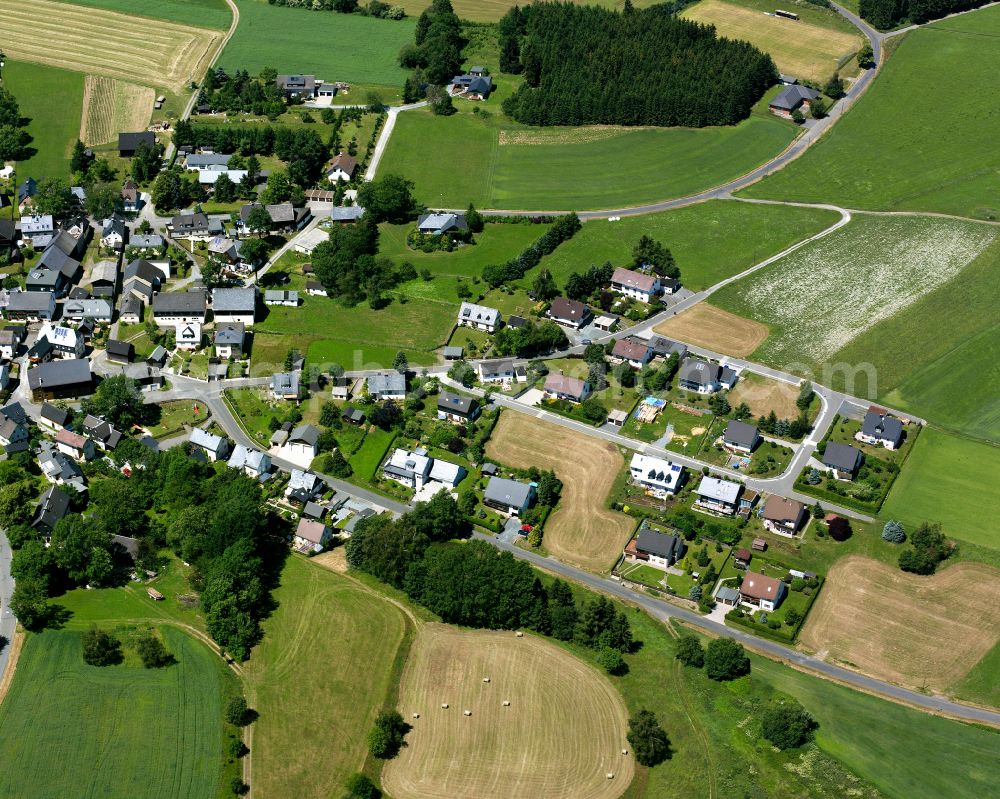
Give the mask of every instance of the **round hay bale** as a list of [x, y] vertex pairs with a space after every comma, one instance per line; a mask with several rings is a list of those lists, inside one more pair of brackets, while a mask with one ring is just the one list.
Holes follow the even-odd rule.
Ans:
[[467, 709], [463, 711], [465, 716], [470, 716], [472, 715], [472, 711]]
[[483, 679], [483, 683], [489, 683], [491, 682], [491, 678], [489, 677], [484, 677]]
[[523, 633], [523, 632], [518, 631], [520, 632], [516, 632], [516, 637], [518, 638], [522, 638], [524, 634]]
[[508, 700], [504, 700], [502, 704], [503, 707], [509, 707], [511, 704], [512, 703]]
[[612, 772], [608, 772], [606, 775], [609, 780], [614, 778], [614, 774]]
[[449, 706], [448, 703], [442, 703], [441, 706], [442, 709], [448, 709]]
[[628, 750], [626, 749], [622, 749], [621, 752], [622, 755], [626, 755], [628, 754]]
[[414, 719], [418, 719], [420, 718], [420, 714], [415, 712], [412, 714], [412, 718]]

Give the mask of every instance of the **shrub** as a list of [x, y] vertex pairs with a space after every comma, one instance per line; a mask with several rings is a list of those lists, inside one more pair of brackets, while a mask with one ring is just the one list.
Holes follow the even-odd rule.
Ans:
[[654, 766], [669, 758], [671, 754], [669, 740], [665, 732], [660, 726], [654, 713], [644, 708], [629, 720], [629, 729], [626, 737], [634, 752], [637, 761], [642, 765], [649, 767]]
[[892, 543], [901, 544], [905, 542], [906, 538], [905, 528], [902, 523], [896, 520], [888, 520], [884, 526], [882, 534], [883, 539]]
[[121, 643], [116, 637], [98, 628], [94, 624], [83, 636], [83, 660], [90, 665], [100, 667], [118, 664], [122, 661]]
[[702, 590], [700, 586], [696, 584], [689, 590], [688, 595], [688, 599], [697, 602], [702, 598]]
[[741, 645], [731, 639], [721, 638], [710, 642], [705, 653], [705, 663], [706, 673], [712, 680], [723, 681], [732, 680], [750, 673], [751, 666], [749, 658]]
[[839, 516], [831, 520], [828, 526], [830, 537], [834, 540], [840, 542], [848, 540], [852, 534], [852, 529], [849, 521], [845, 518]]
[[762, 735], [779, 749], [784, 750], [800, 746], [809, 740], [813, 731], [818, 725], [810, 714], [796, 700], [788, 700], [770, 704], [764, 711], [761, 718]]
[[617, 649], [610, 647], [603, 647], [599, 652], [597, 656], [597, 662], [608, 674], [619, 674], [624, 668], [625, 662], [621, 652]]
[[136, 650], [145, 668], [160, 668], [172, 664], [175, 660], [173, 656], [166, 648], [160, 639], [151, 633], [140, 638], [136, 645]]
[[345, 785], [348, 791], [348, 795], [349, 799], [376, 799], [380, 794], [373, 781], [363, 774], [359, 773], [355, 773], [348, 778]]

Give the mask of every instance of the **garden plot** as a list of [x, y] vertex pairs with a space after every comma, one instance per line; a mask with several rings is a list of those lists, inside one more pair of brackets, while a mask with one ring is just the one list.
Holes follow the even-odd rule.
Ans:
[[996, 238], [996, 230], [982, 225], [942, 219], [861, 216], [842, 229], [731, 285], [713, 296], [713, 302], [728, 310], [768, 324], [772, 333], [756, 352], [756, 356], [776, 364], [821, 363], [881, 321], [891, 317], [957, 275]]

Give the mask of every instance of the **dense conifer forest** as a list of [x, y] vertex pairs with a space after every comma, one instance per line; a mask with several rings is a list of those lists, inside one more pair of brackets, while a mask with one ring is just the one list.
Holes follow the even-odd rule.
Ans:
[[985, 4], [989, 0], [860, 0], [859, 13], [864, 19], [881, 29], [889, 29], [905, 21], [918, 24], [943, 17], [956, 12], [968, 10]]

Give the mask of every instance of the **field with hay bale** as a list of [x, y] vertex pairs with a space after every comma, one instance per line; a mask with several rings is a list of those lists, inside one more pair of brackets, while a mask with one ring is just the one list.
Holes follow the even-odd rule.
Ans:
[[412, 728], [398, 757], [386, 764], [382, 772], [382, 787], [395, 799], [422, 799], [544, 797], [548, 799], [615, 799], [625, 791], [634, 776], [634, 759], [626, 753], [627, 711], [624, 702], [610, 682], [593, 667], [546, 640], [533, 635], [516, 636], [514, 632], [470, 631], [437, 624], [424, 624], [415, 639], [400, 685], [399, 710]]
[[89, 147], [117, 141], [118, 132], [143, 130], [147, 127], [155, 97], [154, 89], [102, 76], [87, 75], [84, 87], [84, 109], [80, 129], [80, 139]]

